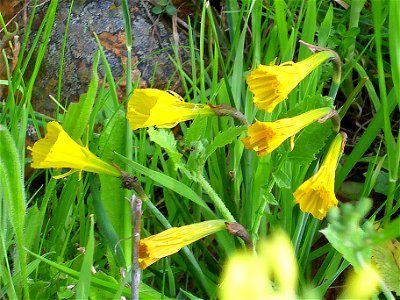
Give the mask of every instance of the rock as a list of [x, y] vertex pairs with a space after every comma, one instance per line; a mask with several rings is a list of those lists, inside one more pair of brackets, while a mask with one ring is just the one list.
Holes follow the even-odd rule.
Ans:
[[[121, 79], [124, 75], [124, 65], [126, 61], [125, 32], [120, 1], [104, 0], [76, 0], [73, 7], [70, 21], [63, 67], [61, 103], [78, 100], [81, 94], [86, 92], [90, 80], [92, 59], [98, 48], [93, 32], [97, 34], [104, 50], [115, 80]], [[155, 16], [150, 14], [151, 6], [147, 1], [136, 0], [138, 1], [129, 1], [130, 7], [133, 40], [132, 59], [133, 69], [132, 80], [136, 81], [140, 77], [142, 87], [151, 85], [160, 88], [165, 88], [175, 69], [167, 55], [174, 55], [170, 49], [171, 43], [171, 18], [161, 19], [154, 25]], [[32, 101], [35, 110], [51, 115], [55, 109], [55, 103], [48, 97], [53, 94], [56, 98], [61, 50], [65, 31], [65, 26], [71, 1], [60, 0], [57, 10], [54, 26], [45, 57], [36, 83]], [[44, 16], [47, 7], [38, 9], [37, 27], [42, 22], [40, 15]], [[104, 78], [104, 67], [101, 63], [98, 71], [101, 78]], [[150, 82], [154, 76], [154, 85]], [[121, 100], [125, 94], [121, 92]], [[181, 40], [186, 38], [181, 36]]]

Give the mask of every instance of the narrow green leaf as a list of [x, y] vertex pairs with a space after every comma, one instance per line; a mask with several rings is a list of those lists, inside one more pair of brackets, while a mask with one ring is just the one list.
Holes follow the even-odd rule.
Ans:
[[[120, 240], [131, 236], [131, 226], [130, 207], [129, 203], [126, 199], [125, 190], [121, 188], [121, 182], [119, 178], [100, 175], [101, 187], [101, 198], [104, 209], [107, 214], [112, 225], [117, 233]], [[125, 153], [126, 135], [125, 136], [126, 121], [124, 112], [120, 109], [110, 120], [101, 134], [99, 142], [100, 156], [106, 160], [110, 160], [113, 156], [113, 152]], [[131, 243], [124, 241], [120, 244], [122, 244], [126, 261], [131, 259]], [[121, 165], [121, 169], [125, 169], [125, 166]]]
[[26, 254], [23, 250], [24, 244], [23, 228], [24, 224], [26, 206], [25, 199], [25, 194], [22, 168], [15, 143], [10, 133], [6, 127], [0, 124], [0, 200], [3, 201], [7, 209], [9, 221], [13, 227], [16, 240], [19, 263], [19, 267], [23, 276], [24, 296], [29, 299], [29, 292], [27, 283]]
[[80, 99], [78, 103], [72, 103], [68, 106], [68, 110], [65, 116], [63, 124], [64, 129], [74, 140], [78, 140], [82, 135], [84, 131], [87, 126], [92, 112], [98, 86], [98, 78], [97, 69], [100, 57], [98, 51], [95, 56], [93, 61], [92, 72], [92, 78], [89, 85], [87, 93], [80, 96]]
[[175, 179], [164, 174], [155, 171], [141, 165], [117, 153], [116, 152], [116, 156], [134, 170], [151, 179], [163, 186], [189, 199], [200, 206], [208, 209], [207, 205], [202, 198], [193, 191], [190, 187]]
[[331, 33], [332, 26], [333, 12], [333, 7], [331, 3], [327, 12], [324, 19], [321, 24], [319, 29], [318, 36], [318, 45], [321, 47], [326, 47], [328, 39]]
[[91, 276], [91, 272], [93, 263], [94, 245], [94, 220], [93, 215], [90, 218], [90, 227], [88, 241], [85, 249], [83, 262], [81, 267], [79, 279], [78, 283], [76, 287], [76, 299], [88, 299], [89, 295]]
[[93, 204], [97, 222], [96, 222], [100, 232], [109, 248], [115, 260], [117, 266], [126, 268], [126, 264], [124, 254], [121, 245], [120, 240], [111, 222], [107, 213], [104, 208], [101, 198], [100, 193], [100, 179], [96, 176], [92, 176], [90, 179], [90, 188], [91, 194], [93, 198]]
[[[36, 254], [25, 248], [25, 251], [59, 271], [72, 277], [73, 278], [78, 280], [80, 276], [79, 272], [63, 265], [52, 261], [48, 259]], [[97, 287], [115, 294], [118, 290], [119, 286], [113, 279], [107, 280], [96, 278], [94, 276], [91, 280], [92, 286]], [[167, 300], [171, 298], [165, 296], [161, 296], [161, 294], [156, 291], [142, 282], [139, 288], [139, 295], [141, 299], [158, 300], [162, 298]], [[124, 287], [123, 292], [124, 297], [130, 297], [130, 289]]]
[[400, 39], [400, 2], [392, 0], [388, 2], [390, 7], [389, 12], [389, 32], [388, 36], [389, 38], [390, 62], [392, 74], [394, 88], [397, 95], [397, 101], [400, 108], [400, 55], [399, 51]]

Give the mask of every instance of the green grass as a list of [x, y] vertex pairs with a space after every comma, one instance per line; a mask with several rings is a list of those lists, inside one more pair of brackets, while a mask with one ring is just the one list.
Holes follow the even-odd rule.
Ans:
[[[105, 160], [114, 162], [138, 179], [149, 199], [144, 201], [141, 233], [144, 237], [170, 228], [218, 218], [241, 223], [249, 232], [255, 244], [280, 226], [292, 240], [299, 269], [299, 295], [313, 294], [320, 298], [333, 291], [336, 297], [341, 291], [337, 279], [346, 275], [348, 270], [369, 261], [372, 247], [399, 237], [399, 195], [400, 135], [398, 118], [400, 105], [399, 3], [395, 1], [352, 1], [348, 10], [330, 1], [241, 1], [226, 0], [222, 16], [201, 0], [188, 23], [188, 45], [181, 45], [189, 54], [190, 72], [184, 68], [175, 48], [171, 61], [180, 77], [186, 101], [196, 103], [228, 104], [241, 111], [249, 123], [292, 117], [314, 108], [332, 104], [336, 106], [349, 139], [336, 173], [336, 193], [344, 202], [350, 202], [344, 195], [345, 183], [355, 183], [361, 192], [350, 191], [355, 218], [347, 222], [332, 216], [322, 222], [302, 212], [293, 200], [293, 191], [317, 170], [334, 136], [330, 124], [313, 124], [297, 135], [292, 152], [288, 140], [270, 155], [258, 157], [254, 152], [246, 149], [240, 139], [246, 135], [245, 127], [231, 117], [196, 118], [193, 122], [180, 123], [178, 136], [174, 136], [169, 129], [142, 129], [132, 132], [125, 117], [126, 104], [137, 83], [128, 84], [124, 101], [118, 102], [116, 82], [98, 38], [99, 50], [94, 56], [91, 81], [79, 103], [69, 105], [65, 114], [57, 112], [56, 118], [70, 135]], [[2, 230], [0, 236], [0, 297], [5, 299], [96, 298], [112, 298], [129, 297], [132, 235], [129, 199], [133, 191], [122, 189], [120, 179], [90, 173], [74, 174], [58, 181], [51, 177], [66, 170], [39, 170], [24, 176], [24, 168], [29, 166], [31, 159], [26, 153], [25, 134], [28, 124], [40, 131], [51, 118], [35, 111], [31, 104], [32, 91], [46, 52], [59, 1], [52, 0], [32, 44], [28, 47], [28, 38], [34, 17], [34, 10], [30, 15], [14, 72], [5, 64], [7, 78], [1, 78], [0, 84], [8, 87], [8, 93], [0, 104], [0, 219]], [[244, 248], [242, 241], [223, 231], [185, 248], [178, 253], [161, 260], [142, 272], [142, 284], [139, 288], [141, 299], [180, 298], [216, 298], [223, 265], [236, 251]], [[343, 63], [337, 98], [320, 97], [330, 95], [333, 63], [325, 63], [303, 80], [271, 114], [255, 108], [245, 80], [250, 71], [260, 65], [303, 60], [312, 54], [300, 40], [336, 51]], [[121, 5], [127, 34], [131, 32], [128, 1], [124, 0]], [[97, 65], [101, 60], [105, 70], [105, 81], [99, 86]], [[393, 297], [384, 278], [379, 287], [385, 298]], [[56, 100], [61, 103], [62, 73], [60, 68]], [[361, 200], [366, 197], [372, 198], [372, 208], [368, 211]], [[361, 107], [362, 125], [356, 125], [357, 107]], [[370, 223], [383, 227], [379, 234], [370, 228]], [[132, 65], [126, 67], [126, 80], [130, 82]], [[133, 41], [128, 38], [126, 46], [130, 54]], [[30, 78], [25, 75], [28, 65], [32, 68]], [[349, 242], [353, 245], [344, 250], [340, 245]], [[5, 23], [0, 14], [0, 24], [5, 33]], [[347, 216], [348, 210], [342, 208], [340, 216]], [[85, 247], [86, 253], [78, 252], [77, 247]], [[91, 273], [92, 265], [98, 273]]]

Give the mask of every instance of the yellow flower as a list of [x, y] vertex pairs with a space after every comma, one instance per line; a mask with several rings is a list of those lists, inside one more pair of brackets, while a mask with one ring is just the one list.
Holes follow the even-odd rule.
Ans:
[[297, 299], [296, 291], [298, 280], [298, 271], [296, 257], [293, 247], [289, 238], [284, 231], [279, 230], [266, 240], [262, 240], [259, 244], [258, 251], [259, 256], [251, 252], [238, 253], [230, 257], [226, 265], [223, 270], [221, 284], [219, 288], [219, 296], [221, 300], [240, 299], [250, 299], [255, 300], [260, 299]]
[[171, 228], [159, 233], [140, 240], [139, 245], [139, 264], [142, 269], [146, 268], [150, 265], [162, 258], [173, 254], [177, 252], [182, 248], [206, 236], [226, 228], [224, 220], [211, 220], [184, 226]]
[[187, 103], [177, 94], [171, 91], [164, 91], [156, 89], [135, 89], [127, 105], [127, 118], [131, 126], [132, 130], [153, 126], [156, 126], [162, 128], [171, 128], [180, 122], [192, 119], [199, 115], [208, 116], [215, 115], [214, 111], [207, 105]]
[[69, 168], [72, 170], [65, 174], [53, 177], [57, 179], [67, 176], [78, 171], [85, 171], [92, 172], [120, 177], [121, 175], [120, 171], [113, 166], [105, 162], [92, 153], [89, 149], [78, 144], [64, 131], [60, 124], [55, 121], [47, 123], [47, 133], [45, 137], [37, 141], [33, 146], [28, 148], [32, 153], [32, 160], [31, 167], [40, 169], [51, 168]]
[[311, 213], [316, 218], [322, 220], [326, 215], [329, 209], [334, 206], [337, 206], [338, 202], [334, 192], [335, 171], [337, 164], [342, 149], [343, 137], [340, 132], [334, 139], [322, 164], [319, 170], [310, 178], [301, 185], [294, 193], [295, 203], [300, 203], [300, 209], [304, 212]]
[[274, 150], [284, 142], [287, 138], [291, 137], [291, 147], [293, 150], [294, 144], [294, 138], [297, 133], [305, 127], [328, 114], [332, 110], [328, 108], [323, 108], [312, 110], [295, 117], [282, 119], [272, 122], [262, 122], [258, 121], [247, 128], [248, 137], [243, 138], [242, 141], [246, 148], [256, 151], [259, 156], [268, 154]]
[[369, 264], [365, 264], [358, 272], [354, 272], [346, 279], [345, 286], [343, 293], [339, 297], [339, 299], [360, 299], [373, 299], [373, 296], [376, 296], [378, 292], [378, 288], [379, 284], [382, 279], [373, 267]]
[[250, 90], [254, 95], [253, 100], [255, 105], [259, 108], [271, 112], [275, 106], [287, 98], [289, 93], [309, 74], [326, 60], [333, 57], [333, 54], [329, 51], [323, 51], [315, 54], [300, 62], [296, 63], [289, 61], [278, 66], [274, 65], [267, 66], [265, 65], [260, 65], [247, 76], [246, 81]]

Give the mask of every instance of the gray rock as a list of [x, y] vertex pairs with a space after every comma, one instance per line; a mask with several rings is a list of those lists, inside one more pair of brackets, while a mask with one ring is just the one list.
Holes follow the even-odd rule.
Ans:
[[[61, 97], [60, 102], [64, 103], [78, 100], [81, 94], [86, 92], [91, 77], [91, 66], [94, 55], [98, 48], [93, 32], [97, 34], [104, 49], [115, 80], [124, 77], [124, 64], [126, 60], [125, 36], [122, 10], [119, 1], [105, 0], [98, 1], [94, 0], [77, 0], [74, 4], [71, 17], [65, 54]], [[145, 0], [129, 1], [130, 6], [133, 38], [132, 61], [134, 65], [132, 77], [134, 82], [141, 77], [140, 86], [149, 86], [154, 72], [154, 87], [165, 88], [175, 69], [167, 55], [173, 55], [171, 48], [171, 18], [162, 18], [154, 25], [155, 16], [150, 13], [151, 5]], [[61, 50], [70, 3], [66, 0], [60, 0], [57, 10], [55, 22], [48, 48], [36, 83], [32, 101], [35, 109], [44, 113], [51, 114], [55, 111], [55, 105], [48, 95], [56, 96]], [[38, 9], [36, 25], [40, 25], [40, 15], [44, 15], [46, 7]], [[101, 63], [99, 70], [100, 77], [104, 79], [104, 67]], [[124, 97], [124, 92], [120, 90], [120, 99]], [[181, 40], [186, 38], [181, 35]], [[156, 52], [156, 55], [148, 56]]]

